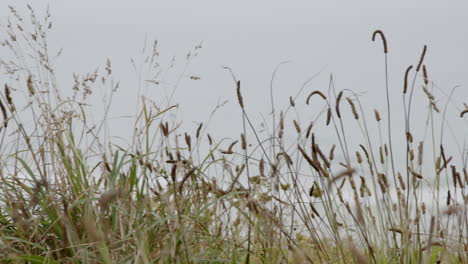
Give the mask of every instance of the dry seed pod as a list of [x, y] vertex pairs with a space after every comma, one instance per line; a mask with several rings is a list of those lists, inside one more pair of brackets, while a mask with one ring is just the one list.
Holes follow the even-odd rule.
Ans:
[[194, 167], [188, 171], [185, 175], [180, 182], [179, 189], [179, 193], [182, 193], [184, 184], [191, 175], [199, 168], [196, 167]]
[[463, 189], [464, 187], [464, 185], [462, 181], [461, 176], [459, 172], [456, 173], [456, 178], [458, 182], [460, 187]]
[[462, 111], [460, 115], [460, 117], [463, 117], [467, 112], [468, 114], [468, 109], [466, 109]]
[[32, 96], [36, 93], [35, 92], [33, 85], [32, 77], [30, 74], [27, 80], [27, 85], [28, 91], [30, 95], [31, 96]]
[[259, 168], [260, 176], [265, 177], [264, 164], [265, 163], [263, 159], [261, 159], [259, 163]]
[[178, 150], [177, 149], [176, 154], [177, 160], [180, 161], [182, 160], [182, 156], [180, 151]]
[[454, 186], [454, 188], [457, 188], [457, 184], [456, 173], [457, 175], [456, 167], [453, 165], [449, 166], [451, 167], [452, 178]]
[[146, 164], [145, 162], [145, 167], [152, 173], [154, 169], [153, 168], [152, 164], [148, 162]]
[[424, 146], [422, 141], [420, 141], [420, 143], [418, 147], [418, 165], [420, 165], [421, 167], [423, 160], [423, 148]]
[[359, 152], [357, 150], [356, 152], [356, 156], [358, 164], [361, 164], [362, 162], [362, 158]]
[[8, 122], [8, 117], [6, 109], [2, 102], [1, 98], [0, 101], [0, 109], [2, 113], [4, 121], [3, 122], [3, 127], [5, 127], [6, 129]]
[[397, 190], [397, 196], [398, 200], [403, 207], [404, 208], [406, 208], [405, 196], [399, 187], [398, 189], [397, 187], [396, 192]]
[[[342, 188], [338, 188], [337, 194], [338, 194], [339, 199], [341, 203], [344, 203], [344, 201], [341, 189]], [[345, 181], [344, 179], [343, 182]]]
[[228, 152], [232, 152], [232, 149], [234, 146], [238, 141], [237, 140], [232, 143], [231, 144], [228, 149]]
[[110, 173], [111, 171], [112, 173], [112, 170], [108, 162], [107, 161], [103, 161], [103, 165], [105, 170]]
[[404, 190], [406, 190], [406, 186], [400, 173], [398, 171], [398, 178], [400, 185], [400, 187]]
[[403, 93], [406, 94], [408, 86], [408, 76], [410, 71], [413, 67], [413, 65], [411, 65], [406, 69], [404, 81], [404, 86]]
[[382, 146], [379, 147], [380, 161], [382, 165], [383, 163], [384, 165], [385, 161], [382, 150]]
[[349, 180], [351, 187], [353, 190], [354, 191], [358, 190], [357, 189], [356, 184], [353, 177], [350, 177]]
[[370, 163], [370, 158], [368, 153], [365, 147], [361, 144], [360, 145], [361, 149], [364, 151], [366, 158]]
[[313, 196], [314, 188], [315, 190], [315, 185], [312, 185], [310, 189], [309, 190], [309, 196], [312, 197]]
[[164, 137], [167, 137], [168, 136], [168, 132], [166, 128], [162, 122], [161, 122], [159, 126], [160, 129]]
[[279, 139], [283, 138], [284, 131], [281, 129], [278, 131], [278, 138], [281, 138]]
[[188, 147], [189, 151], [191, 150], [191, 139], [190, 134], [189, 136], [186, 132], [185, 135], [185, 141]]
[[171, 175], [171, 178], [175, 184], [176, 180], [177, 166], [177, 162], [173, 164], [170, 175]]
[[279, 162], [279, 157], [282, 156], [283, 156], [285, 160], [288, 165], [292, 165], [293, 164], [292, 160], [289, 155], [285, 152], [281, 152], [277, 154], [277, 159]]
[[242, 109], [244, 109], [244, 105], [243, 98], [241, 94], [241, 90], [239, 89], [241, 89], [240, 85], [240, 81], [237, 81], [237, 92], [238, 102]]
[[381, 118], [379, 113], [377, 109], [374, 110], [376, 121], [379, 122], [381, 121]]
[[166, 149], [166, 154], [170, 160], [173, 160], [174, 159], [172, 153], [170, 152]]
[[331, 108], [329, 107], [327, 111], [327, 116], [326, 123], [327, 127], [329, 125], [331, 120], [332, 112]]
[[320, 172], [320, 169], [316, 163], [312, 161], [312, 160], [307, 154], [300, 146], [301, 145], [298, 145], [298, 149], [309, 164], [310, 165], [318, 172]]
[[408, 171], [412, 174], [414, 178], [423, 179], [422, 175], [416, 172], [412, 169], [409, 167], [408, 166]]
[[403, 233], [401, 229], [393, 227], [392, 227], [388, 229], [390, 230], [389, 231], [401, 234]]
[[383, 174], [379, 173], [378, 172], [379, 180], [378, 178], [378, 183], [380, 187], [382, 192], [385, 193], [386, 193], [387, 189], [387, 187], [382, 177], [380, 176]]
[[426, 86], [422, 86], [423, 91], [426, 95], [428, 98], [430, 102], [434, 102], [435, 98], [430, 92], [427, 88]]
[[4, 86], [5, 97], [7, 101], [8, 104], [12, 104], [13, 102], [12, 103], [11, 92], [10, 88], [6, 83]]
[[362, 184], [361, 188], [362, 187], [365, 195], [366, 192], [368, 197], [369, 195], [369, 197], [372, 196], [372, 192], [371, 194], [370, 190], [367, 185], [366, 181], [364, 177], [360, 176], [361, 180], [361, 186]]
[[413, 142], [413, 138], [412, 134], [408, 131], [407, 133], [406, 131], [406, 136], [408, 141], [411, 143]]
[[334, 144], [331, 148], [329, 154], [329, 160], [333, 160], [334, 158], [334, 152], [336, 145]]
[[291, 107], [295, 107], [295, 103], [291, 95], [289, 98], [289, 100]]
[[435, 164], [436, 171], [437, 170], [439, 170], [440, 166], [441, 158], [440, 156], [438, 157], [437, 158]]
[[293, 123], [296, 130], [299, 135], [301, 133], [301, 129], [297, 121], [295, 120], [293, 120]]
[[276, 178], [274, 177], [276, 176], [278, 172], [278, 168], [276, 164], [272, 164], [270, 165], [271, 169], [271, 173], [270, 177], [272, 178]]
[[315, 135], [316, 134], [312, 133], [311, 141], [311, 145], [312, 157], [314, 161], [317, 161], [317, 152], [315, 146], [316, 146], [315, 141]]
[[284, 120], [283, 111], [281, 111], [280, 114], [279, 129], [278, 133], [278, 137], [281, 138], [283, 137], [284, 127]]
[[440, 148], [441, 156], [445, 164], [446, 163], [447, 163], [445, 154], [443, 145], [441, 143]]
[[232, 150], [234, 146], [238, 141], [237, 140], [232, 143], [230, 145], [227, 151], [221, 151], [222, 154], [233, 154], [234, 152]]
[[13, 112], [15, 111], [15, 107], [12, 100], [11, 93], [11, 88], [6, 84], [5, 83], [4, 89], [5, 93], [5, 97], [7, 102], [10, 107], [10, 111]]
[[209, 145], [212, 145], [213, 143], [212, 139], [210, 135], [211, 134], [207, 134], [208, 142], [209, 140]]
[[242, 133], [241, 134], [241, 146], [244, 151], [247, 147], [247, 144], [245, 135]]
[[363, 198], [365, 197], [366, 191], [365, 187], [362, 180], [363, 179], [361, 176], [361, 185], [359, 189], [360, 193], [360, 197]]
[[354, 118], [357, 120], [359, 119], [359, 115], [358, 114], [355, 106], [353, 101], [348, 97], [346, 98], [351, 108]]
[[338, 118], [342, 119], [341, 118], [340, 110], [339, 106], [343, 93], [343, 91], [340, 91], [340, 92], [337, 97], [336, 102], [335, 108]]
[[[311, 201], [309, 204], [311, 208], [312, 212], [319, 217], [321, 217], [317, 210], [316, 209], [313, 205]], [[312, 217], [314, 217], [313, 213], [312, 215]]]
[[441, 170], [444, 170], [451, 161], [453, 157], [451, 156], [446, 160], [445, 160], [443, 165], [437, 172], [437, 174], [439, 174], [443, 171]]
[[435, 111], [438, 113], [440, 113], [440, 111], [435, 102], [434, 101], [430, 101], [430, 104], [431, 106], [434, 110]]
[[447, 203], [446, 201], [447, 206], [449, 206], [451, 202], [451, 194], [450, 190], [448, 190], [447, 197]]
[[330, 168], [330, 163], [327, 158], [323, 153], [318, 145], [315, 145], [315, 149], [316, 149], [319, 155], [325, 164], [326, 167], [329, 168]]
[[312, 186], [309, 191], [309, 196], [313, 197], [318, 198], [322, 196], [322, 191], [317, 182], [315, 180]]
[[306, 134], [306, 138], [308, 138], [311, 132], [313, 126], [313, 122], [312, 121], [308, 127]]
[[422, 54], [421, 55], [419, 62], [417, 66], [416, 70], [418, 73], [420, 69], [424, 60], [425, 55], [427, 50], [427, 46], [425, 45], [424, 45]]
[[423, 72], [423, 77], [425, 85], [427, 86], [428, 82], [428, 77], [426, 67], [425, 65], [422, 66]]
[[196, 138], [198, 139], [199, 138], [203, 123], [200, 123], [200, 124], [197, 129], [196, 134]]
[[306, 100], [306, 104], [309, 105], [310, 98], [314, 95], [317, 94], [320, 96], [325, 100], [326, 100], [326, 96], [321, 92], [317, 90], [315, 91], [314, 91], [310, 94], [309, 95]]
[[386, 175], [383, 173], [379, 173], [379, 176], [387, 188], [388, 187], [389, 187], [388, 181]]
[[282, 110], [280, 113], [279, 129], [281, 130], [284, 130], [284, 115]]
[[384, 48], [384, 52], [385, 54], [388, 53], [387, 42], [385, 37], [382, 31], [381, 30], [378, 30], [374, 31], [374, 32], [372, 36], [372, 41], [376, 41], [375, 40], [376, 35], [380, 35], [381, 39], [382, 39]]

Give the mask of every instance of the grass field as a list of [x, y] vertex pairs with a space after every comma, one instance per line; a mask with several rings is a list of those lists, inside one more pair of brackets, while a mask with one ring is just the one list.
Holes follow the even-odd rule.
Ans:
[[[10, 23], [2, 26], [1, 47], [8, 58], [0, 58], [0, 73], [6, 82], [0, 95], [1, 124], [0, 137], [0, 257], [1, 263], [468, 263], [467, 152], [463, 141], [459, 142], [461, 153], [446, 147], [445, 142], [452, 140], [446, 127], [450, 119], [466, 131], [467, 105], [455, 105], [451, 97], [454, 90], [443, 93], [428, 75], [424, 61], [426, 46], [412, 66], [402, 70], [402, 83], [398, 88], [404, 107], [402, 125], [390, 122], [395, 104], [389, 101], [388, 79], [382, 79], [382, 93], [388, 101], [380, 110], [368, 109], [354, 92], [335, 88], [332, 76], [327, 89], [307, 91], [289, 98], [290, 106], [283, 110], [273, 105], [266, 137], [249, 117], [249, 99], [242, 96], [242, 82], [233, 75], [232, 94], [241, 111], [238, 138], [234, 139], [208, 133], [207, 124], [201, 123], [190, 131], [182, 130], [181, 121], [174, 118], [177, 107], [170, 100], [160, 106], [140, 92], [134, 94], [139, 103], [133, 120], [134, 132], [125, 146], [108, 136], [108, 112], [99, 118], [89, 103], [97, 88], [106, 90], [105, 107], [109, 109], [118, 83], [109, 60], [95, 72], [74, 76], [75, 83], [70, 87], [58, 87], [54, 64], [55, 52], [49, 50], [47, 37], [52, 24], [49, 13], [38, 15], [31, 8], [26, 16], [11, 8]], [[378, 30], [369, 36], [376, 46], [375, 56], [382, 56], [382, 70], [387, 77], [387, 42], [382, 31]], [[293, 118], [299, 106], [312, 104], [323, 107], [315, 119], [302, 123]], [[337, 140], [331, 144], [318, 141], [317, 127], [327, 127]], [[149, 47], [145, 68], [155, 70], [158, 56], [155, 47]], [[412, 102], [416, 96], [425, 98], [426, 104], [415, 116]], [[391, 143], [393, 134], [406, 135], [404, 144]], [[415, 129], [414, 121], [422, 116], [427, 120], [423, 129]], [[360, 138], [347, 137], [351, 129], [359, 130]], [[369, 132], [372, 125], [379, 133]], [[405, 153], [397, 159], [395, 153]]]

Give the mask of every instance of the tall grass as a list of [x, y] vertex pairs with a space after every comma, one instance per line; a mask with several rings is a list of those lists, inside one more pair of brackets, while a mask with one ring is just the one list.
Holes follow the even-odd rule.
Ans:
[[[290, 106], [283, 110], [275, 108], [272, 92], [272, 121], [267, 128], [271, 133], [265, 137], [249, 116], [249, 98], [242, 97], [242, 84], [233, 73], [232, 94], [237, 98], [241, 113], [238, 140], [210, 134], [203, 122], [190, 131], [183, 131], [175, 114], [177, 108], [172, 102], [173, 92], [164, 103], [156, 104], [139, 91], [135, 96], [138, 101], [133, 134], [126, 147], [110, 139], [108, 116], [113, 94], [118, 92], [110, 61], [101, 69], [89, 74], [74, 75], [75, 82], [70, 92], [57, 84], [53, 57], [46, 41], [51, 24], [49, 13], [40, 17], [29, 7], [29, 15], [24, 17], [12, 7], [9, 21], [3, 28], [1, 46], [12, 57], [0, 59], [1, 76], [6, 80], [0, 99], [3, 120], [0, 133], [0, 258], [5, 263], [322, 263], [467, 263], [468, 239], [466, 150], [456, 153], [445, 146], [447, 120], [462, 120], [468, 106], [453, 105], [452, 94], [446, 93], [429, 78], [424, 61], [425, 48], [411, 80], [411, 65], [402, 77], [401, 88], [389, 87], [387, 61], [391, 53], [382, 31], [375, 31], [372, 40], [379, 34], [384, 42], [384, 85], [387, 101], [386, 116], [361, 104], [360, 97], [351, 90], [337, 90], [331, 76], [328, 90], [312, 91], [289, 98]], [[413, 130], [412, 99], [417, 94], [427, 97], [426, 124], [420, 135]], [[401, 93], [404, 107], [403, 131], [392, 131], [390, 93]], [[104, 116], [101, 122], [88, 102], [97, 88], [106, 90]], [[299, 106], [306, 104], [322, 105], [322, 109], [313, 120], [301, 124]], [[157, 43], [147, 49], [144, 68], [151, 72], [158, 61]], [[321, 142], [317, 127], [326, 127], [336, 138], [336, 142]], [[405, 153], [405, 164], [393, 164], [395, 153]], [[392, 144], [392, 135], [406, 136], [405, 144]], [[353, 139], [346, 134], [356, 128], [362, 137]], [[448, 104], [459, 112], [449, 111]]]

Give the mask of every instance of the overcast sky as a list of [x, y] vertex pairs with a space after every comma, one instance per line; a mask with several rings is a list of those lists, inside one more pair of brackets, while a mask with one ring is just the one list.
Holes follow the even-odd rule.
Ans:
[[[447, 93], [456, 85], [462, 85], [455, 99], [457, 106], [462, 107], [468, 96], [468, 1], [262, 1], [90, 1], [44, 1], [2, 0], [0, 8], [0, 17], [4, 20], [8, 14], [8, 3], [23, 11], [27, 1], [40, 13], [49, 2], [54, 24], [50, 37], [51, 47], [65, 49], [62, 58], [57, 62], [59, 78], [63, 89], [71, 89], [72, 72], [84, 73], [92, 71], [110, 58], [121, 84], [112, 113], [115, 117], [133, 113], [129, 98], [134, 98], [136, 81], [130, 62], [131, 57], [138, 58], [145, 39], [158, 39], [162, 65], [168, 65], [174, 55], [176, 59], [175, 75], [168, 79], [175, 81], [183, 65], [185, 56], [194, 46], [203, 43], [199, 56], [193, 60], [176, 93], [175, 102], [181, 104], [181, 117], [190, 127], [208, 118], [211, 111], [220, 100], [230, 100], [213, 121], [210, 128], [224, 135], [234, 136], [239, 134], [241, 121], [231, 76], [221, 66], [230, 66], [241, 81], [247, 109], [257, 124], [261, 122], [260, 113], [267, 118], [270, 105], [268, 94], [272, 72], [279, 63], [287, 61], [278, 71], [274, 84], [275, 101], [278, 108], [287, 107], [289, 96], [296, 94], [305, 80], [322, 70], [321, 74], [308, 84], [297, 103], [304, 105], [306, 94], [315, 89], [326, 91], [330, 74], [334, 76], [337, 89], [350, 89], [363, 94], [362, 98], [370, 117], [374, 108], [384, 111], [384, 75], [382, 45], [380, 41], [373, 43], [371, 39], [373, 30], [380, 29], [386, 33], [389, 49], [389, 76], [396, 121], [401, 121], [401, 95], [404, 71], [409, 64], [417, 64], [424, 44], [428, 46], [426, 62], [431, 80]], [[298, 118], [305, 124], [315, 117], [320, 107], [306, 108]], [[418, 103], [423, 109], [428, 102], [420, 91]], [[162, 92], [161, 87], [153, 87], [149, 94], [158, 97]], [[129, 123], [117, 118], [114, 126], [124, 127]], [[200, 81], [189, 80], [191, 75], [200, 76]], [[467, 132], [465, 123], [460, 135]], [[438, 92], [442, 103], [447, 100]]]

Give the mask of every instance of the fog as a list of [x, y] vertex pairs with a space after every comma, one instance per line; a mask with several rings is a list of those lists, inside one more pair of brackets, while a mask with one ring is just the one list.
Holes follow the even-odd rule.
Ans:
[[[108, 57], [112, 62], [114, 74], [120, 83], [111, 112], [112, 135], [126, 137], [133, 131], [126, 116], [134, 115], [137, 90], [137, 75], [130, 61], [133, 57], [138, 69], [142, 60], [141, 51], [145, 41], [158, 40], [159, 59], [162, 69], [167, 69], [175, 57], [175, 66], [165, 76], [160, 85], [149, 85], [145, 89], [149, 97], [162, 102], [177, 82], [177, 88], [172, 103], [180, 105], [178, 118], [184, 121], [184, 129], [195, 130], [198, 122], [205, 122], [218, 103], [230, 100], [217, 112], [207, 129], [219, 137], [237, 137], [241, 131], [241, 113], [235, 97], [235, 86], [231, 75], [223, 66], [229, 66], [241, 82], [247, 111], [256, 126], [271, 119], [270, 85], [274, 69], [281, 64], [272, 83], [276, 110], [285, 109], [289, 104], [289, 96], [296, 96], [304, 82], [315, 76], [297, 97], [298, 114], [288, 116], [289, 120], [298, 119], [304, 126], [317, 117], [322, 105], [305, 106], [306, 95], [317, 89], [327, 93], [331, 74], [337, 90], [350, 89], [359, 94], [368, 119], [373, 121], [373, 109], [378, 109], [384, 117], [386, 112], [384, 58], [382, 41], [371, 42], [373, 30], [380, 29], [386, 34], [389, 48], [389, 83], [396, 143], [404, 141], [401, 132], [403, 117], [401, 95], [404, 73], [408, 65], [417, 65], [424, 44], [429, 48], [425, 59], [431, 81], [437, 85], [436, 96], [443, 108], [452, 88], [460, 85], [448, 110], [454, 118], [467, 100], [468, 67], [467, 2], [453, 0], [449, 4], [438, 1], [394, 1], [387, 3], [380, 1], [302, 1], [87, 1], [30, 1], [37, 13], [43, 13], [49, 4], [54, 25], [48, 39], [53, 50], [63, 49], [63, 54], [55, 63], [60, 85], [65, 92], [72, 88], [72, 73], [86, 73], [104, 65]], [[452, 118], [446, 123], [458, 138], [451, 143], [455, 151], [462, 151], [467, 122]], [[26, 1], [2, 1], [0, 16], [5, 23], [8, 13], [7, 5], [13, 5], [24, 13]], [[427, 99], [420, 90], [416, 92], [414, 108], [426, 113]], [[201, 43], [199, 54], [187, 67], [185, 58], [188, 52]], [[320, 140], [335, 141], [332, 133], [327, 133], [326, 127], [321, 127]], [[426, 117], [415, 112], [415, 129], [423, 124]], [[355, 127], [356, 132], [348, 131], [350, 137], [360, 137], [359, 130]], [[200, 80], [192, 80], [189, 76], [198, 76]], [[101, 109], [97, 100], [96, 108]]]

